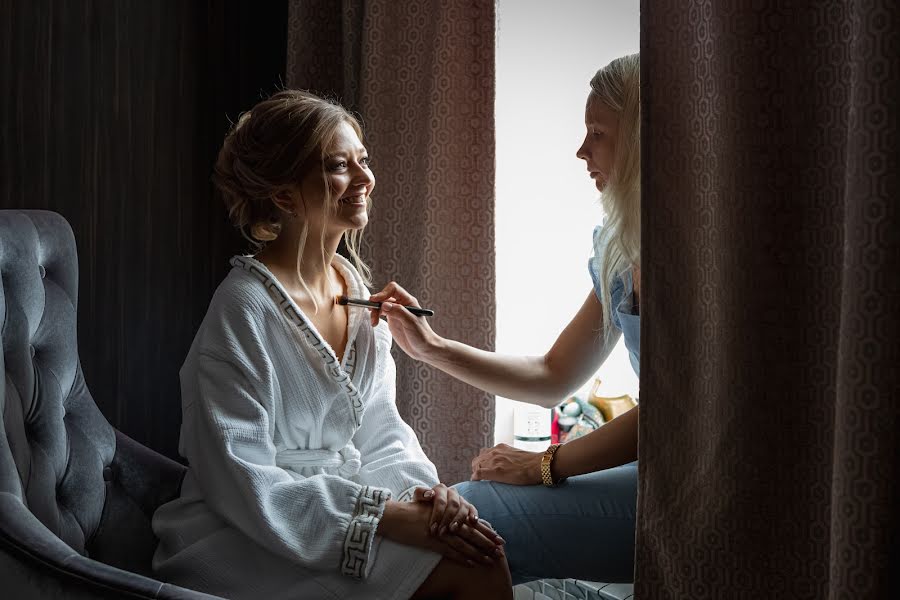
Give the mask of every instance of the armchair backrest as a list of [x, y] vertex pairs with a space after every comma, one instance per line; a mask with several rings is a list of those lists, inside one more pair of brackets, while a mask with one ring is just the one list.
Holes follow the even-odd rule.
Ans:
[[149, 526], [155, 507], [178, 494], [185, 467], [144, 447], [116, 431], [98, 409], [86, 385], [80, 365], [77, 340], [78, 262], [73, 231], [63, 217], [52, 212], [0, 210], [0, 318], [2, 322], [2, 352], [0, 364], [5, 379], [0, 391], [0, 413], [4, 422], [0, 434], [0, 493], [14, 494], [49, 531], [82, 555], [135, 572], [147, 574], [156, 541]]

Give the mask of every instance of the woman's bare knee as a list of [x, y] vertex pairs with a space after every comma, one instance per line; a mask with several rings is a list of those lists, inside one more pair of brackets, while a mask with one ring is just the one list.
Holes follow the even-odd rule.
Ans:
[[449, 598], [454, 600], [487, 599], [509, 600], [513, 598], [510, 573], [504, 557], [491, 566], [483, 565], [468, 567], [445, 558], [437, 566], [413, 596], [412, 600], [428, 600], [442, 598]]

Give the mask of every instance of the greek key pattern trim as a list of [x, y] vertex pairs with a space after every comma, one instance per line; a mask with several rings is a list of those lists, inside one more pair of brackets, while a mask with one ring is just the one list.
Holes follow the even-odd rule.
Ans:
[[[414, 485], [410, 487], [401, 493], [398, 497], [398, 501], [409, 502], [413, 500], [414, 494], [416, 489], [420, 486]], [[426, 486], [421, 486], [422, 487], [428, 487]]]
[[352, 519], [344, 542], [343, 555], [341, 570], [342, 574], [361, 580], [367, 577], [369, 558], [377, 526], [383, 513], [385, 503], [390, 497], [390, 492], [383, 489], [364, 486], [358, 498]]
[[362, 398], [351, 378], [356, 362], [355, 341], [348, 350], [347, 370], [342, 369], [336, 357], [333, 352], [311, 327], [296, 307], [293, 301], [276, 280], [266, 271], [260, 268], [256, 260], [246, 257], [236, 256], [231, 259], [230, 264], [234, 267], [241, 268], [250, 274], [264, 285], [270, 296], [274, 300], [290, 322], [297, 326], [308, 342], [319, 354], [325, 363], [326, 369], [335, 381], [341, 385], [350, 400], [355, 427], [360, 427], [363, 410]]

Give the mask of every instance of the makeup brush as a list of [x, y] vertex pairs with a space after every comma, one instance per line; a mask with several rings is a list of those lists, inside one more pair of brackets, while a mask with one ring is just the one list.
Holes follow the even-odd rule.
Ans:
[[[381, 309], [382, 302], [373, 302], [361, 299], [349, 298], [344, 295], [342, 295], [337, 298], [337, 303], [340, 305], [348, 305], [369, 308]], [[420, 308], [411, 306], [405, 306], [397, 304], [398, 306], [402, 306], [414, 315], [430, 317], [434, 315], [434, 311], [429, 309]]]

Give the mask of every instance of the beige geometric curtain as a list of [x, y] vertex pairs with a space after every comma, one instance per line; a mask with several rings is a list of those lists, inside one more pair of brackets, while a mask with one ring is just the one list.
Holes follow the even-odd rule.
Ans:
[[900, 522], [900, 207], [898, 107], [900, 92], [900, 3], [893, 1], [776, 2], [644, 0], [642, 13], [643, 187], [643, 265], [640, 471], [636, 569], [637, 599], [690, 598], [897, 599]]
[[[289, 14], [287, 85], [338, 95], [345, 105], [361, 114], [376, 181], [370, 224], [365, 233], [364, 257], [372, 267], [375, 289], [394, 279], [412, 292], [422, 305], [436, 310], [431, 322], [437, 332], [484, 349], [493, 349], [495, 333], [494, 252], [494, 96], [495, 10], [493, 0], [434, 0], [407, 2], [388, 0], [292, 0]], [[494, 397], [458, 382], [425, 365], [411, 361], [395, 347], [398, 376], [398, 405], [401, 413], [418, 434], [426, 452], [436, 464], [443, 481], [450, 483], [470, 477], [469, 462], [482, 447], [493, 445]]]

